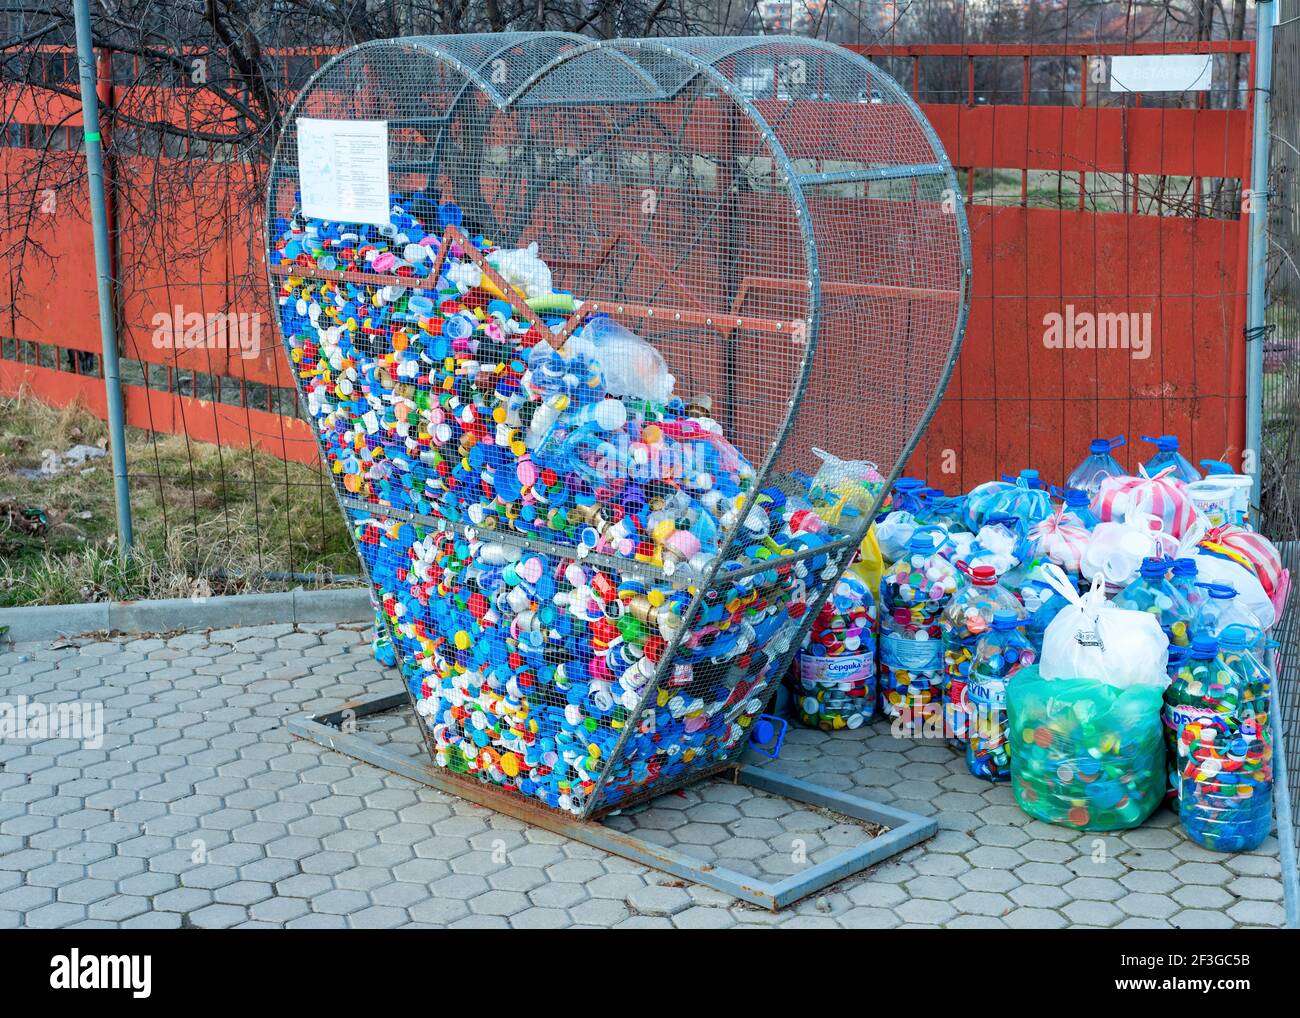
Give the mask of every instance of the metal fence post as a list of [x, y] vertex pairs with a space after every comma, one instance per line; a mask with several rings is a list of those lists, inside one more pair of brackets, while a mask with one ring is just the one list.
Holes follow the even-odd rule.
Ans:
[[1262, 463], [1263, 371], [1265, 336], [1266, 283], [1268, 256], [1268, 191], [1269, 187], [1273, 25], [1275, 20], [1276, 3], [1272, 0], [1258, 0], [1256, 5], [1257, 21], [1255, 54], [1250, 199], [1250, 229], [1248, 259], [1246, 410], [1246, 447], [1253, 461], [1253, 478], [1252, 502], [1258, 507], [1261, 495]]
[[98, 106], [96, 71], [88, 0], [74, 0], [74, 12], [85, 151], [94, 243], [103, 369], [112, 462], [119, 548], [124, 552], [132, 546], [133, 538], [124, 431], [124, 407], [120, 380], [109, 235], [104, 188], [103, 159]]

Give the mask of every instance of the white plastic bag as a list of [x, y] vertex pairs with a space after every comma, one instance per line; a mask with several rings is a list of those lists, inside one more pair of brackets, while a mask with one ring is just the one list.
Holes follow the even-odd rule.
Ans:
[[1199, 583], [1214, 583], [1231, 585], [1236, 591], [1238, 601], [1254, 613], [1265, 630], [1271, 629], [1277, 620], [1277, 614], [1272, 602], [1254, 572], [1237, 562], [1213, 553], [1199, 550], [1192, 556], [1197, 566], [1197, 578]]
[[1198, 517], [1183, 536], [1175, 557], [1191, 557], [1197, 564], [1197, 582], [1226, 584], [1235, 588], [1238, 601], [1250, 609], [1259, 619], [1265, 630], [1271, 629], [1277, 620], [1277, 612], [1272, 601], [1255, 572], [1236, 561], [1199, 546], [1210, 528], [1203, 518]]
[[1092, 588], [1081, 597], [1060, 567], [1049, 564], [1041, 568], [1042, 580], [1069, 602], [1045, 629], [1040, 671], [1044, 678], [1082, 678], [1095, 680], [1119, 688], [1141, 685], [1163, 688], [1167, 685], [1168, 640], [1153, 614], [1119, 608], [1106, 600], [1101, 577], [1094, 579]]
[[891, 512], [876, 525], [877, 538], [883, 558], [886, 563], [894, 563], [907, 556], [911, 539], [918, 526], [914, 517], [910, 512], [899, 510]]
[[1120, 522], [1114, 521], [1100, 523], [1095, 527], [1080, 559], [1080, 572], [1087, 580], [1102, 579], [1114, 590], [1120, 589], [1136, 578], [1143, 558], [1171, 556], [1177, 553], [1178, 541], [1160, 530], [1160, 522], [1148, 514], [1132, 511]]

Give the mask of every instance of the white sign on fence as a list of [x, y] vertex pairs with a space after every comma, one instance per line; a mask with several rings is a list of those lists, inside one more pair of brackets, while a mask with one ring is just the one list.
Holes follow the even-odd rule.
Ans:
[[297, 118], [298, 170], [303, 212], [308, 217], [344, 222], [390, 225], [391, 215], [388, 162], [388, 125], [386, 121]]
[[1213, 58], [1211, 54], [1160, 54], [1162, 55], [1112, 56], [1109, 83], [1111, 92], [1168, 92], [1205, 91], [1211, 89], [1213, 73]]

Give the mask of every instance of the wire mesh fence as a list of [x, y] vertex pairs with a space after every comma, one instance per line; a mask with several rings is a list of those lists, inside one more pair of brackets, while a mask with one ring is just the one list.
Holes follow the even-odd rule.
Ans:
[[[827, 592], [855, 552], [885, 491], [878, 482], [851, 511], [828, 512], [810, 478], [830, 491], [855, 482], [863, 455], [896, 475], [922, 433], [957, 354], [969, 293], [968, 245], [955, 177], [932, 130], [899, 87], [857, 54], [815, 40], [738, 38], [595, 42], [560, 33], [419, 38], [359, 46], [321, 68], [292, 109], [270, 174], [268, 263], [285, 347], [369, 572], [435, 762], [580, 815], [596, 815], [733, 762]], [[761, 68], [777, 74], [777, 95], [750, 99], [745, 86]], [[862, 391], [886, 393], [887, 403], [864, 407]]]
[[[1264, 344], [1262, 484], [1261, 530], [1274, 538], [1292, 575], [1300, 575], [1300, 1], [1279, 0], [1275, 32], [1272, 99], [1267, 327], [1259, 341]], [[1300, 796], [1296, 796], [1300, 770], [1300, 620], [1293, 591], [1290, 605], [1275, 636], [1280, 646], [1278, 693], [1290, 787], [1291, 827], [1295, 852], [1300, 855]]]

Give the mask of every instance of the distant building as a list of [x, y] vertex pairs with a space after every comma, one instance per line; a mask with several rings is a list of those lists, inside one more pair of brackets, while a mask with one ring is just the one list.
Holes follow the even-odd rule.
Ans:
[[764, 32], [772, 34], [810, 34], [816, 31], [824, 32], [828, 18], [827, 7], [829, 0], [759, 0], [757, 10]]

